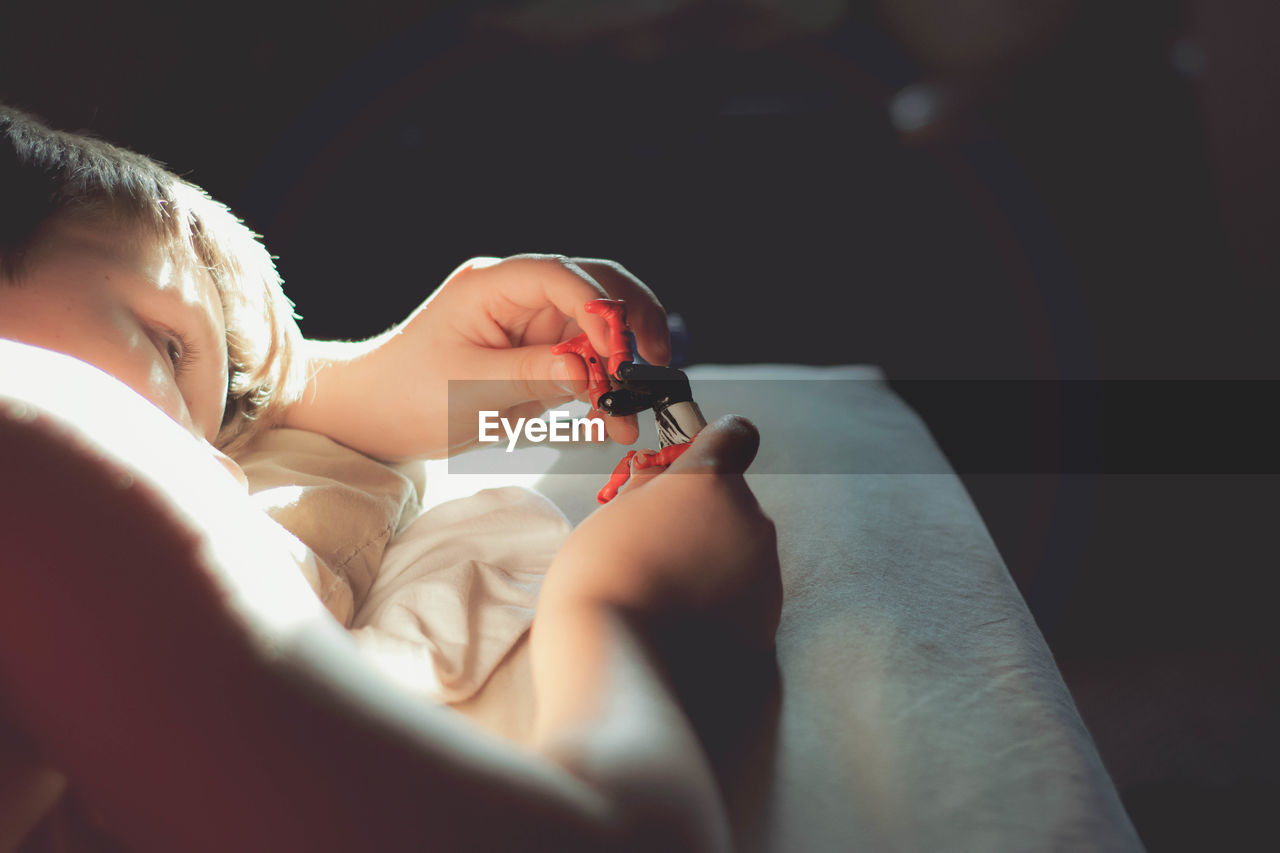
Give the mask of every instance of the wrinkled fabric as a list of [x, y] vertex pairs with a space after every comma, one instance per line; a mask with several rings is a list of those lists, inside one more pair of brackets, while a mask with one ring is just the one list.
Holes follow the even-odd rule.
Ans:
[[530, 626], [543, 575], [570, 528], [564, 516], [547, 498], [517, 487], [487, 489], [422, 510], [423, 465], [387, 466], [315, 433], [280, 428], [264, 434], [237, 458], [249, 481], [252, 500], [306, 547], [296, 556], [300, 570], [333, 616], [348, 629], [363, 653], [386, 676], [425, 701], [456, 702], [472, 697]]
[[396, 531], [415, 517], [421, 507], [412, 478], [318, 434], [292, 429], [274, 429], [262, 434], [236, 458], [248, 479], [251, 501], [310, 549], [314, 564], [301, 568], [308, 581], [335, 618], [347, 628], [376, 577], [385, 548]]
[[422, 514], [386, 548], [378, 577], [353, 622], [353, 635], [370, 660], [388, 677], [421, 697], [456, 703], [473, 695], [531, 625], [543, 575], [571, 528], [562, 513], [547, 499], [519, 487], [484, 490], [440, 505]]

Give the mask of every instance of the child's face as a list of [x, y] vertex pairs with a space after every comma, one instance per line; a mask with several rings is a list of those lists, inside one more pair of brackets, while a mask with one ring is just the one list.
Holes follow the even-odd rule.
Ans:
[[212, 442], [221, 425], [228, 383], [228, 370], [224, 320], [217, 288], [209, 273], [156, 241], [129, 239], [108, 230], [61, 222], [28, 255], [27, 273], [16, 283], [0, 282], [0, 336], [74, 356], [120, 379], [198, 436]]

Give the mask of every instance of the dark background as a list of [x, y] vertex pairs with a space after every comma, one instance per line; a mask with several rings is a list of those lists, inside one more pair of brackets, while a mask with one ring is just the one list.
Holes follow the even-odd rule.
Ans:
[[[226, 202], [267, 240], [311, 337], [367, 337], [400, 319], [466, 257], [539, 250], [623, 261], [687, 321], [687, 362], [879, 363], [923, 415], [959, 469], [1050, 643], [1143, 838], [1153, 850], [1240, 845], [1250, 840], [1276, 796], [1274, 628], [1267, 582], [1280, 564], [1269, 529], [1277, 514], [1275, 450], [1260, 446], [1256, 470], [1241, 439], [1274, 434], [1257, 419], [1275, 384], [1237, 382], [1215, 395], [1219, 380], [1280, 379], [1274, 329], [1280, 268], [1274, 246], [1280, 141], [1278, 7], [1264, 0], [1162, 2], [738, 0], [431, 2], [333, 0], [296, 8], [264, 4], [24, 4], [0, 16], [0, 100], [154, 156]], [[1021, 420], [976, 404], [966, 380], [1035, 379], [1054, 396], [1061, 382], [1134, 381], [1143, 391], [1106, 425], [1033, 415]], [[1156, 462], [1114, 454], [1094, 467], [979, 463], [1015, 424], [1038, 434], [1118, 430], [1159, 440]], [[1224, 467], [1211, 452], [1226, 442], [1236, 455]]]

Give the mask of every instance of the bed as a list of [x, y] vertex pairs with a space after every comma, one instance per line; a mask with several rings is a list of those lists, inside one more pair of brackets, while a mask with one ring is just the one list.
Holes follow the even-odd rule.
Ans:
[[[876, 367], [698, 366], [689, 371], [696, 397], [708, 418], [733, 411], [750, 416], [760, 428], [763, 446], [747, 478], [777, 526], [786, 600], [777, 639], [778, 679], [747, 707], [705, 707], [707, 746], [729, 806], [738, 846], [745, 851], [1140, 849], [1140, 843], [1039, 631], [968, 496], [918, 417], [897, 397]], [[456, 508], [516, 487], [544, 494], [575, 524], [595, 508], [595, 493], [620, 453], [616, 445], [560, 450], [526, 443], [510, 454], [502, 447], [401, 469], [385, 488], [418, 493], [414, 512]], [[482, 631], [440, 611], [454, 635], [484, 636], [490, 645], [480, 677], [457, 678], [443, 695], [458, 711], [498, 736], [519, 742], [528, 734], [533, 714], [533, 692], [521, 626]], [[439, 649], [450, 642], [404, 629], [392, 626], [399, 652], [386, 674], [427, 698], [442, 691], [431, 668], [456, 675], [464, 660]], [[526, 533], [514, 550], [535, 555], [514, 571], [531, 571], [555, 549]], [[651, 419], [642, 418], [642, 445], [654, 446]], [[527, 528], [555, 524], [526, 509]], [[245, 468], [257, 480], [260, 463], [251, 458]], [[514, 602], [532, 616], [533, 598]], [[419, 646], [432, 646], [434, 654], [413, 656]], [[452, 608], [460, 614], [471, 605], [459, 599]], [[495, 610], [510, 611], [510, 595]]]
[[[743, 851], [1141, 849], [1140, 843], [1043, 639], [973, 505], [922, 423], [872, 367], [753, 366], [697, 367], [688, 372], [705, 414], [744, 413], [757, 422], [764, 441], [748, 480], [777, 525], [786, 599], [777, 638], [777, 677], [748, 702], [698, 708], [705, 744], [726, 799], [737, 847]], [[378, 511], [395, 520], [351, 552], [343, 567], [349, 581], [363, 570], [366, 595], [376, 581], [376, 567], [414, 518], [484, 490], [533, 487], [574, 523], [592, 510], [600, 478], [619, 454], [616, 445], [548, 455], [546, 446], [517, 449], [522, 467], [497, 471], [438, 461], [391, 470], [335, 446], [334, 453], [376, 475], [356, 488], [357, 502], [396, 490]], [[527, 733], [533, 705], [526, 649], [518, 621], [487, 654], [492, 661], [480, 680], [445, 697], [458, 712], [499, 739], [521, 740]], [[312, 462], [277, 465], [279, 454], [272, 450], [245, 465], [258, 495], [293, 496], [277, 503], [298, 507], [300, 493], [352, 490], [321, 470], [289, 477]], [[335, 462], [322, 451], [308, 457], [323, 469]]]
[[[689, 371], [698, 402], [710, 418], [730, 411], [749, 415], [760, 427], [763, 446], [747, 478], [777, 526], [786, 600], [777, 639], [779, 693], [743, 713], [709, 748], [730, 808], [740, 849], [749, 851], [1141, 849], [1140, 843], [1050, 653], [973, 504], [918, 417], [896, 396], [875, 367], [701, 366]], [[599, 476], [573, 473], [585, 460], [560, 459], [536, 485], [576, 521], [590, 512]], [[495, 726], [518, 728], [524, 686], [519, 681], [517, 656], [465, 710]], [[587, 466], [597, 472], [617, 449], [598, 448], [605, 458]]]

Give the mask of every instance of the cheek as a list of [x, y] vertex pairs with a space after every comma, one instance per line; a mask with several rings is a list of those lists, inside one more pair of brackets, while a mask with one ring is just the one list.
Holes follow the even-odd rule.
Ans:
[[131, 312], [109, 302], [67, 298], [56, 289], [38, 290], [32, 288], [0, 292], [0, 336], [72, 356], [115, 377], [187, 428], [193, 429], [191, 416], [165, 359]]
[[216, 355], [207, 357], [202, 355], [195, 365], [182, 375], [179, 397], [174, 404], [182, 406], [187, 413], [186, 423], [200, 436], [210, 442], [214, 441], [221, 428], [226, 404], [228, 385], [226, 366], [219, 368], [215, 365], [225, 365], [225, 358], [218, 362]]
[[161, 353], [147, 331], [140, 326], [130, 311], [121, 310], [112, 313], [110, 327], [102, 337], [100, 359], [103, 363], [114, 363], [110, 368], [103, 364], [98, 365], [123, 381], [171, 417], [189, 429], [192, 429], [192, 419], [172, 372], [167, 357]]
[[193, 420], [185, 401], [177, 385], [166, 364], [160, 362], [158, 358], [151, 358], [145, 389], [134, 387], [145, 397], [171, 417], [189, 429], [194, 430]]
[[74, 346], [80, 352], [68, 352], [113, 375], [189, 430], [193, 429], [192, 419], [172, 373], [166, 356], [162, 355], [151, 338], [127, 312], [118, 312], [106, 322], [87, 332]]

